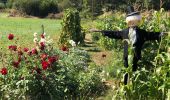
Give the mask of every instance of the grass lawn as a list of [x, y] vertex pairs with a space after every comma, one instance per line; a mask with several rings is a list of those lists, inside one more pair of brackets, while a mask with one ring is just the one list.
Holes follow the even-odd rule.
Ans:
[[59, 34], [61, 30], [61, 20], [44, 19], [32, 18], [24, 18], [16, 17], [18, 18], [7, 17], [7, 15], [5, 14], [1, 14], [0, 17], [0, 47], [3, 49], [7, 48], [9, 44], [10, 45], [15, 43], [10, 41], [7, 38], [7, 37], [9, 33], [13, 33], [15, 35], [15, 39], [19, 38], [18, 39], [18, 44], [22, 46], [26, 46], [28, 47], [33, 45], [33, 36], [34, 32], [38, 32], [36, 33], [41, 34], [42, 30], [41, 25], [44, 25], [45, 29], [45, 32], [52, 38], [54, 43], [57, 45], [57, 41], [59, 37]]

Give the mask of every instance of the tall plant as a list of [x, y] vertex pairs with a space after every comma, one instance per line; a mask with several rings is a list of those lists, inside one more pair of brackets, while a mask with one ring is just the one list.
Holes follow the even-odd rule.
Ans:
[[86, 33], [82, 32], [82, 29], [80, 24], [81, 18], [80, 20], [79, 12], [77, 10], [73, 9], [69, 9], [65, 10], [65, 11], [62, 23], [62, 31], [60, 36], [59, 43], [61, 45], [68, 45], [68, 40], [71, 40], [75, 41], [76, 44], [80, 43], [81, 44], [85, 43], [84, 42], [85, 34]]

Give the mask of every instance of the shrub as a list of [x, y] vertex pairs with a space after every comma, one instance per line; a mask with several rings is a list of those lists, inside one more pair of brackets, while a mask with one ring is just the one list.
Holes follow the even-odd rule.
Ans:
[[75, 41], [76, 44], [81, 43], [79, 44], [83, 44], [84, 42], [85, 34], [82, 30], [80, 23], [81, 19], [80, 20], [79, 12], [77, 10], [73, 9], [67, 9], [66, 11], [65, 9], [62, 25], [62, 31], [60, 36], [59, 43], [61, 45], [68, 45], [68, 41], [71, 40]]
[[14, 2], [14, 6], [17, 10], [21, 10], [20, 11], [29, 15], [44, 17], [48, 15], [50, 13], [58, 13], [58, 8], [57, 1], [53, 0], [18, 0]]
[[22, 48], [13, 43], [18, 42], [15, 39], [15, 35], [9, 34], [8, 38], [12, 45], [9, 46], [9, 51], [4, 53], [5, 52], [0, 53], [2, 64], [3, 67], [0, 67], [0, 99], [28, 99], [35, 100], [39, 99], [43, 100], [66, 99], [72, 99], [85, 98], [89, 99], [94, 97], [101, 93], [103, 89], [103, 85], [99, 76], [100, 72], [93, 68], [88, 67], [89, 56], [87, 52], [79, 49], [75, 47], [71, 48], [63, 47], [59, 49], [53, 47], [50, 39], [47, 39], [45, 33], [41, 34], [41, 38], [37, 37], [37, 33], [34, 33], [34, 39], [35, 47], [31, 48]]

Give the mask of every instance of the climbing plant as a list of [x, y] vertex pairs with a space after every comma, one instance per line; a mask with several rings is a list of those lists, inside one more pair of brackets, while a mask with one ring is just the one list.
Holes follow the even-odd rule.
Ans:
[[71, 40], [73, 40], [77, 45], [78, 43], [83, 44], [84, 42], [85, 34], [82, 30], [80, 23], [81, 19], [80, 20], [79, 12], [77, 10], [73, 9], [69, 9], [65, 10], [63, 19], [62, 24], [62, 31], [60, 36], [59, 43], [61, 45], [68, 45], [68, 41]]

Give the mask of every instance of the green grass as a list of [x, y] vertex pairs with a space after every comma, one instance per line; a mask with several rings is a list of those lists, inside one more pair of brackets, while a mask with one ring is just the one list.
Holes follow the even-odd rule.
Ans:
[[36, 32], [40, 35], [42, 32], [41, 24], [42, 25], [44, 25], [44, 27], [46, 34], [52, 38], [54, 43], [57, 44], [57, 41], [59, 37], [59, 34], [61, 30], [61, 20], [44, 19], [34, 18], [21, 18], [19, 17], [15, 18], [7, 17], [6, 14], [1, 14], [0, 17], [0, 47], [3, 49], [7, 48], [9, 44], [14, 44], [14, 42], [10, 41], [9, 41], [7, 37], [9, 33], [13, 33], [15, 36], [15, 41], [18, 37], [18, 44], [22, 46], [33, 46], [33, 36], [34, 32]]

